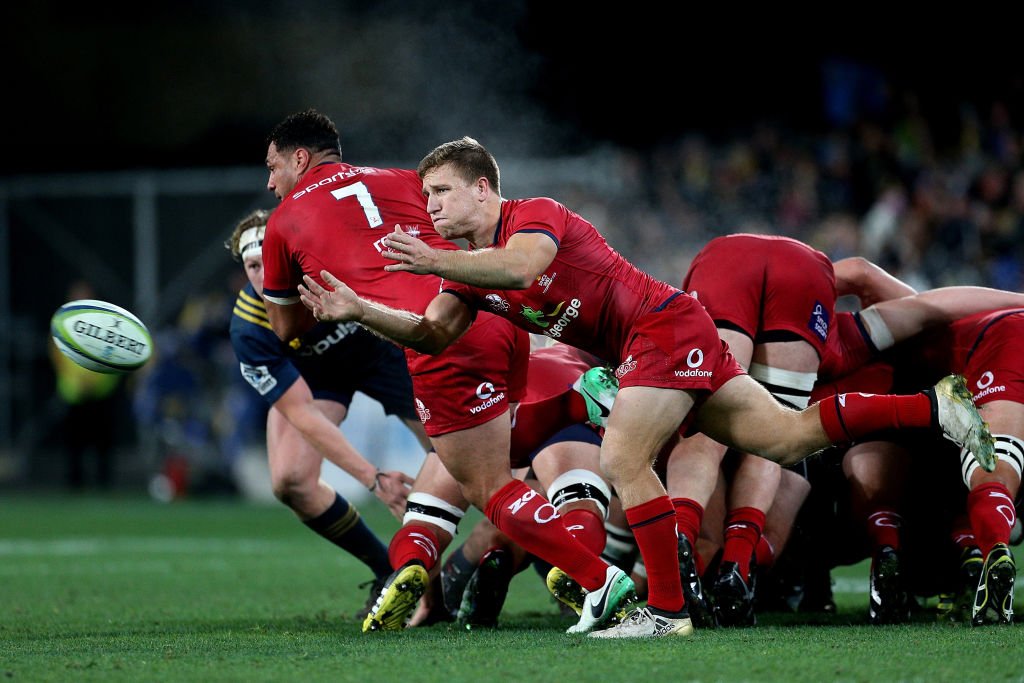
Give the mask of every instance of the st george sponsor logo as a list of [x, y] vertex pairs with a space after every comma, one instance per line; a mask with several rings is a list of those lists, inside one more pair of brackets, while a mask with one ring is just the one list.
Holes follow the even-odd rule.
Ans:
[[420, 419], [422, 423], [426, 423], [430, 419], [431, 415], [430, 410], [427, 408], [425, 406], [420, 399], [416, 398], [415, 403], [416, 410]]
[[521, 314], [528, 320], [542, 329], [542, 333], [553, 338], [559, 338], [572, 320], [580, 316], [581, 300], [575, 298], [569, 301], [569, 306], [562, 310], [565, 305], [565, 301], [560, 302], [552, 313], [546, 313], [542, 310], [534, 309], [523, 304]]

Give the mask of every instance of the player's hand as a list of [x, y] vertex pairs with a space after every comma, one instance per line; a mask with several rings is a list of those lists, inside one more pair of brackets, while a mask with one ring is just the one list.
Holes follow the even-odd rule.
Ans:
[[399, 521], [403, 521], [410, 486], [413, 482], [413, 478], [400, 471], [383, 471], [376, 476], [377, 484], [374, 493], [382, 502], [386, 504], [392, 513]]
[[383, 244], [386, 248], [382, 255], [399, 263], [384, 266], [387, 272], [407, 271], [419, 274], [428, 274], [436, 272], [434, 268], [436, 264], [437, 251], [429, 246], [413, 234], [405, 231], [397, 224], [394, 231], [384, 238]]
[[309, 276], [304, 274], [303, 280], [306, 286], [299, 285], [298, 289], [302, 303], [310, 310], [318, 321], [359, 321], [363, 315], [362, 300], [352, 290], [326, 270], [321, 270], [321, 277], [330, 289], [323, 287]]

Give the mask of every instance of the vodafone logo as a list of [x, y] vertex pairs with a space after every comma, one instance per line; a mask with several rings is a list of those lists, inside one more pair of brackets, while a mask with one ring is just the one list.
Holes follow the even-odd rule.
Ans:
[[477, 386], [476, 393], [477, 397], [483, 400], [490, 398], [494, 393], [494, 387], [492, 383], [488, 382], [484, 382]]
[[976, 384], [979, 389], [985, 389], [991, 385], [994, 380], [994, 374], [990, 371], [986, 371], [979, 379]]

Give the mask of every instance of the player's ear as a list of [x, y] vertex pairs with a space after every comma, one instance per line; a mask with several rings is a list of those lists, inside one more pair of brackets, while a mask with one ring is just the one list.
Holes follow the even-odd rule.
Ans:
[[293, 161], [296, 167], [300, 172], [304, 172], [308, 167], [311, 157], [309, 150], [302, 147], [297, 147], [293, 153]]
[[479, 200], [482, 201], [488, 197], [492, 190], [486, 177], [481, 177], [477, 179], [475, 187]]

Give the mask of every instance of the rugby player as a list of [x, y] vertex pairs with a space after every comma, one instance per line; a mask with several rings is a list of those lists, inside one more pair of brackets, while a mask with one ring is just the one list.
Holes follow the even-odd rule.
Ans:
[[322, 459], [327, 459], [367, 487], [400, 519], [403, 512], [412, 478], [400, 471], [381, 471], [362, 456], [338, 429], [357, 390], [378, 401], [386, 413], [400, 418], [426, 449], [430, 445], [414, 409], [411, 382], [398, 347], [353, 324], [320, 324], [285, 345], [270, 329], [262, 297], [263, 281], [262, 244], [269, 211], [256, 210], [238, 222], [226, 244], [233, 257], [241, 262], [249, 282], [236, 298], [230, 325], [230, 336], [244, 380], [267, 402], [267, 450], [272, 490], [310, 529], [359, 558], [374, 572], [373, 600], [391, 571], [385, 546], [361, 519], [357, 510], [320, 477]]

